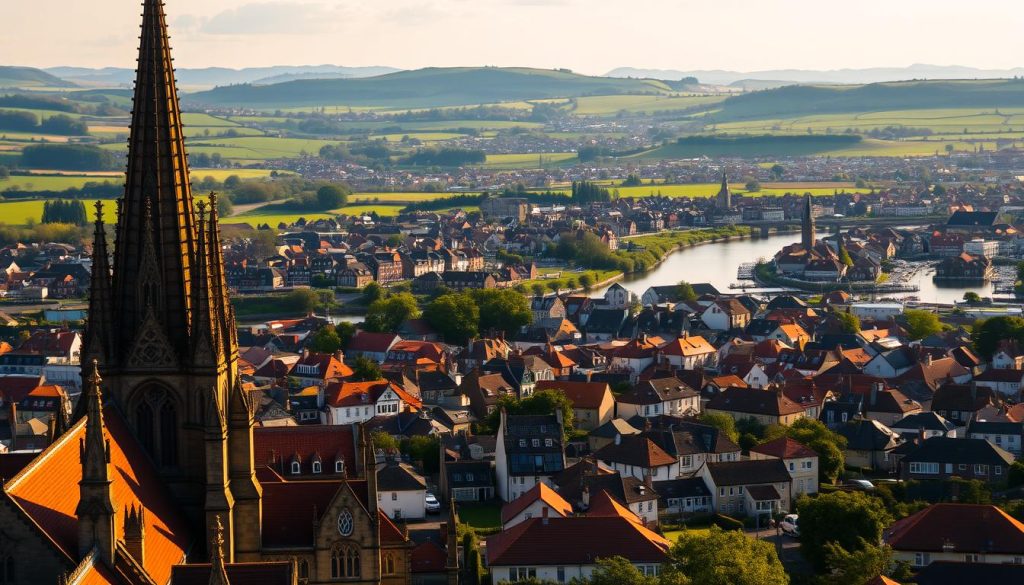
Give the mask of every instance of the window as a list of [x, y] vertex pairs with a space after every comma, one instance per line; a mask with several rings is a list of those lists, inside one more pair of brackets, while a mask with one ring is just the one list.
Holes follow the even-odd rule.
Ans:
[[322, 466], [320, 461], [314, 461], [312, 464], [312, 472], [315, 474], [319, 474], [322, 470]]
[[536, 577], [536, 569], [531, 567], [513, 567], [509, 569], [509, 574], [510, 580], [515, 581], [527, 580]]
[[789, 471], [795, 471], [795, 464], [794, 462], [790, 462], [788, 463]]
[[725, 488], [723, 487], [724, 488], [720, 488], [720, 497], [724, 497], [725, 495]]
[[998, 476], [1001, 475], [1002, 475], [1002, 466], [994, 466], [994, 474]]
[[391, 575], [395, 574], [396, 562], [394, 555], [388, 554], [384, 555], [382, 568], [385, 575]]
[[966, 471], [967, 467], [967, 464], [962, 463], [958, 465], [959, 472], [960, 471]]
[[560, 566], [556, 568], [556, 578], [557, 582], [561, 583], [565, 582], [565, 568]]
[[540, 440], [535, 438], [536, 439], [532, 439], [531, 444], [532, 442], [532, 447], [539, 447], [540, 445]]
[[527, 443], [525, 439], [520, 439], [519, 442], [519, 447], [523, 448], [526, 447]]
[[979, 556], [978, 554], [968, 553], [970, 554], [965, 554], [964, 562], [967, 563], [975, 563], [979, 562]]
[[939, 464], [936, 462], [910, 462], [909, 467], [910, 473], [925, 474], [939, 474]]
[[397, 492], [392, 492], [391, 497], [392, 501], [396, 501], [398, 500], [398, 496]]
[[465, 474], [466, 480], [467, 482], [471, 482], [474, 481], [474, 476], [472, 472], [468, 472]]
[[649, 512], [653, 511], [653, 501], [649, 501], [647, 504], [647, 511]]
[[988, 475], [988, 466], [983, 464], [974, 464], [974, 475]]
[[344, 461], [340, 459], [335, 461], [335, 473], [344, 473]]
[[361, 573], [361, 568], [359, 551], [354, 545], [341, 545], [336, 547], [332, 550], [331, 557], [331, 575], [333, 579], [359, 577]]
[[927, 566], [930, 562], [930, 553], [922, 553], [918, 552], [920, 553], [915, 553], [914, 566], [920, 567]]
[[552, 447], [553, 445], [553, 440], [549, 438], [547, 439], [545, 439], [544, 442], [545, 447]]
[[687, 455], [682, 457], [682, 466], [685, 467], [690, 467], [692, 464], [692, 456]]
[[291, 473], [293, 474], [297, 474], [301, 473], [301, 466], [299, 462], [294, 460], [291, 464]]

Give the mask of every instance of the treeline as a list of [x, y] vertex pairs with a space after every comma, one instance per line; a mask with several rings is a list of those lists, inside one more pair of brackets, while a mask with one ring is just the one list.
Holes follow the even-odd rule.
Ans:
[[[106, 181], [104, 182], [89, 182], [78, 188], [70, 188], [60, 191], [19, 190], [13, 187], [0, 191], [0, 195], [7, 199], [36, 198], [53, 198], [58, 197], [68, 199], [78, 199], [91, 198], [102, 199], [115, 198], [121, 196], [124, 190], [123, 183]], [[27, 177], [30, 183], [32, 177]]]
[[578, 182], [573, 182], [572, 187], [571, 196], [574, 202], [579, 203], [602, 202], [608, 202], [613, 199], [612, 194], [608, 189], [587, 181], [582, 181]]
[[81, 201], [67, 200], [44, 201], [43, 211], [41, 222], [44, 224], [51, 224], [55, 223], [68, 224], [79, 226], [84, 226], [88, 224], [88, 219], [85, 204]]
[[481, 164], [486, 162], [486, 153], [479, 149], [467, 149], [447, 147], [440, 148], [427, 148], [418, 150], [401, 160], [401, 164], [416, 166], [431, 166], [454, 167], [472, 164]]
[[65, 136], [88, 136], [88, 126], [84, 122], [65, 115], [55, 115], [44, 119], [40, 122], [39, 118], [32, 112], [9, 110], [0, 110], [0, 131], [33, 132]]
[[385, 140], [373, 141], [368, 140], [354, 143], [347, 146], [343, 144], [331, 145], [324, 145], [318, 153], [321, 159], [336, 161], [348, 161], [366, 164], [389, 164], [392, 153]]
[[61, 144], [38, 144], [25, 147], [22, 152], [21, 159], [21, 165], [26, 168], [67, 170], [94, 171], [123, 170], [123, 164], [113, 153], [91, 145]]
[[74, 103], [64, 100], [51, 98], [46, 96], [36, 96], [21, 94], [9, 94], [0, 96], [0, 107], [31, 109], [54, 111], [61, 111], [71, 113], [75, 113], [79, 110]]
[[515, 197], [528, 199], [530, 203], [546, 205], [552, 205], [559, 204], [563, 205], [571, 203], [570, 197], [563, 193], [550, 191], [540, 192], [528, 192], [521, 184], [514, 188], [508, 188], [498, 193], [486, 192], [482, 194], [461, 194], [448, 197], [412, 203], [403, 208], [403, 212], [432, 211], [456, 208], [474, 207], [480, 205], [484, 197]]

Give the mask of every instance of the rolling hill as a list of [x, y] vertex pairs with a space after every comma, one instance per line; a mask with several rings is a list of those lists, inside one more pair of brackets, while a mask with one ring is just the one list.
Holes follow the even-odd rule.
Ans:
[[0, 66], [0, 88], [65, 88], [74, 87], [74, 84], [39, 69], [27, 67], [5, 66]]
[[[251, 83], [263, 84], [288, 80], [290, 76], [305, 78], [320, 76], [325, 78], [348, 77], [356, 78], [376, 76], [395, 72], [400, 70], [389, 67], [343, 67], [332, 65], [320, 65], [318, 66], [275, 66], [235, 69], [214, 67], [208, 68], [181, 68], [176, 70], [177, 81], [183, 88], [187, 87], [207, 89], [220, 85]], [[133, 69], [111, 67], [98, 69], [71, 67], [55, 67], [46, 70], [51, 74], [87, 86], [112, 87], [131, 86], [135, 79], [135, 73]]]
[[945, 79], [988, 79], [1007, 78], [1024, 75], [1024, 68], [999, 70], [957, 66], [943, 66], [924, 64], [915, 64], [907, 67], [881, 67], [857, 69], [817, 70], [785, 69], [744, 72], [721, 70], [695, 70], [691, 71], [621, 67], [606, 73], [610, 77], [632, 77], [674, 80], [694, 76], [704, 83], [720, 85], [730, 85], [740, 81], [772, 81], [780, 85], [833, 83], [838, 84], [864, 84], [916, 79], [940, 80]]
[[343, 105], [409, 108], [468, 105], [551, 98], [576, 97], [587, 95], [650, 94], [671, 92], [671, 88], [664, 82], [652, 80], [624, 79], [585, 76], [562, 70], [547, 70], [520, 68], [489, 68], [432, 68], [402, 72], [362, 79], [299, 80], [267, 86], [247, 85], [228, 86], [186, 96], [185, 101], [197, 105], [266, 108]]
[[720, 110], [713, 115], [716, 121], [765, 119], [824, 114], [954, 108], [1024, 108], [1024, 80], [1006, 80], [958, 81], [913, 81], [852, 86], [790, 86], [739, 95], [726, 100], [719, 105]]

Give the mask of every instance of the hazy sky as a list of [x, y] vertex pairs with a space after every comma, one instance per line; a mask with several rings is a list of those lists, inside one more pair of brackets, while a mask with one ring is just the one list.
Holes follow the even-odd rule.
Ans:
[[[303, 64], [386, 65], [404, 68], [464, 65], [567, 67], [583, 73], [600, 74], [619, 66], [692, 70], [717, 68], [747, 71], [774, 68], [826, 69], [908, 65], [914, 63], [1002, 68], [1024, 66], [1024, 1], [1014, 0], [747, 0], [165, 0], [178, 67], [294, 65]], [[41, 3], [30, 0], [0, 0], [0, 21], [6, 23], [0, 36], [0, 64], [39, 66], [133, 66], [140, 11], [138, 0], [61, 0]]]

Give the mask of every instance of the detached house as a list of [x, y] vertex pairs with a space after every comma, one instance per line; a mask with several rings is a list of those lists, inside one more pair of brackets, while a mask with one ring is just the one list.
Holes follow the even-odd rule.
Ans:
[[641, 480], [663, 481], [675, 478], [680, 475], [679, 459], [669, 454], [655, 442], [643, 435], [617, 435], [614, 441], [595, 452], [592, 456], [607, 466], [625, 476], [631, 476]]
[[657, 417], [662, 415], [679, 416], [700, 413], [700, 393], [675, 377], [651, 380], [638, 383], [628, 392], [616, 397], [616, 417], [627, 419], [635, 416], [650, 417]]
[[718, 513], [728, 515], [772, 515], [790, 510], [792, 479], [782, 459], [765, 459], [715, 463], [707, 463], [697, 474], [703, 478], [711, 492], [714, 510]]
[[336, 425], [344, 425], [365, 422], [377, 416], [394, 415], [412, 409], [422, 409], [422, 403], [399, 386], [387, 380], [368, 382], [343, 382], [330, 384], [325, 391], [327, 415], [327, 424]]
[[502, 410], [500, 419], [495, 456], [495, 466], [498, 494], [501, 500], [507, 502], [514, 500], [541, 482], [552, 486], [551, 476], [565, 469], [565, 459], [563, 437], [563, 426], [560, 410], [553, 415], [508, 415]]
[[674, 368], [688, 370], [694, 370], [700, 367], [714, 367], [717, 355], [715, 348], [702, 336], [691, 336], [687, 334], [662, 347], [659, 353], [659, 363], [668, 365]]
[[741, 303], [735, 299], [713, 301], [701, 314], [701, 320], [710, 330], [725, 331], [745, 328], [751, 320], [751, 312]]
[[963, 438], [932, 437], [922, 442], [917, 448], [910, 451], [901, 459], [899, 474], [902, 479], [909, 480], [947, 479], [951, 477], [959, 477], [965, 479], [977, 479], [987, 483], [999, 483], [1004, 482], [1010, 466], [1014, 461], [1013, 455], [983, 439]]
[[611, 420], [615, 410], [615, 402], [609, 384], [601, 382], [552, 381], [539, 381], [535, 387], [535, 391], [554, 390], [562, 392], [571, 401], [574, 415], [574, 426], [579, 429], [589, 431], [593, 430]]
[[750, 448], [750, 459], [779, 459], [783, 461], [792, 479], [792, 487], [791, 500], [800, 495], [817, 493], [819, 484], [819, 469], [817, 453], [804, 445], [788, 437], [782, 437], [775, 440]]
[[[979, 564], [1024, 565], [1024, 525], [995, 506], [951, 503], [934, 504], [891, 525], [883, 534], [883, 542], [893, 550], [894, 560], [908, 562], [913, 568], [924, 568], [936, 562], [963, 563], [973, 567]], [[978, 576], [978, 572], [968, 572], [972, 580]], [[977, 583], [996, 581], [973, 580]], [[965, 583], [969, 581], [956, 580], [951, 582]]]

